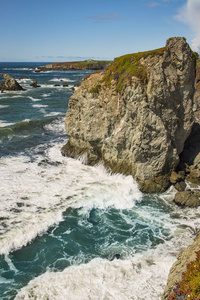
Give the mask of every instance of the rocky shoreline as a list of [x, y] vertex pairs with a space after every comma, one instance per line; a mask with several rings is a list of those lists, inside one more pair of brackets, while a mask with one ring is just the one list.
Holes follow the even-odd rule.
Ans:
[[[131, 175], [138, 181], [141, 191], [151, 193], [160, 193], [166, 190], [170, 185], [174, 185], [177, 191], [174, 201], [178, 205], [183, 206], [196, 207], [200, 206], [200, 193], [199, 189], [200, 179], [200, 68], [200, 62], [192, 51], [184, 38], [171, 38], [167, 40], [166, 47], [151, 51], [128, 55], [118, 58], [103, 72], [96, 72], [86, 77], [78, 89], [69, 100], [69, 109], [66, 116], [66, 128], [69, 138], [67, 143], [62, 149], [63, 156], [78, 157], [84, 155], [87, 164], [94, 165], [100, 161], [108, 168], [115, 172]], [[175, 287], [175, 281], [180, 280], [188, 262], [195, 259], [195, 253], [200, 250], [200, 240], [198, 235], [193, 244], [180, 254], [177, 261], [170, 271], [168, 283], [164, 293], [162, 299], [187, 299], [183, 298], [168, 298]]]

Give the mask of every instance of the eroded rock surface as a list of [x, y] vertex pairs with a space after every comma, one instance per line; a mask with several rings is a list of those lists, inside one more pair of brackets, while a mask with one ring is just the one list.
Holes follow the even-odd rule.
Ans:
[[[127, 74], [119, 90], [120, 71], [121, 65], [118, 66], [115, 75], [111, 65], [105, 72], [97, 72], [85, 78], [81, 85], [71, 98], [69, 102], [69, 109], [66, 116], [66, 128], [69, 138], [68, 143], [62, 149], [63, 155], [75, 157], [83, 154], [87, 155], [87, 163], [93, 165], [102, 160], [105, 166], [116, 172], [132, 175], [139, 183], [141, 190], [145, 192], [162, 192], [170, 185], [170, 173], [178, 166], [179, 156], [183, 149], [184, 143], [191, 131], [193, 123], [193, 103], [195, 72], [195, 64], [191, 49], [184, 38], [171, 38], [167, 40], [166, 47], [155, 51], [142, 53], [131, 56], [125, 56], [119, 59], [128, 66], [123, 74], [133, 65], [132, 74]], [[138, 75], [138, 66], [143, 73], [143, 77]], [[107, 75], [114, 79], [108, 84]]]

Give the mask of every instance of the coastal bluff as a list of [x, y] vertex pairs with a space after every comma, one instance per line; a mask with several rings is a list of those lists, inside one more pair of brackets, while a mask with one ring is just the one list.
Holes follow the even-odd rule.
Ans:
[[169, 187], [171, 174], [176, 168], [180, 160], [179, 156], [183, 150], [184, 144], [191, 132], [194, 120], [193, 115], [193, 105], [195, 74], [195, 57], [185, 39], [181, 37], [174, 37], [167, 40], [165, 47], [150, 51], [131, 54], [116, 58], [104, 71], [98, 71], [85, 77], [81, 85], [74, 93], [69, 102], [65, 124], [69, 138], [67, 144], [61, 149], [64, 156], [77, 157], [84, 155], [87, 164], [94, 165], [102, 161], [105, 166], [115, 172], [133, 176], [139, 184], [141, 191], [146, 192], [163, 192]]
[[87, 70], [104, 70], [111, 62], [112, 61], [104, 60], [97, 60], [89, 59], [84, 61], [64, 62], [60, 62], [49, 64], [35, 68], [35, 72], [48, 71], [57, 71], [55, 70], [62, 71], [68, 71]]

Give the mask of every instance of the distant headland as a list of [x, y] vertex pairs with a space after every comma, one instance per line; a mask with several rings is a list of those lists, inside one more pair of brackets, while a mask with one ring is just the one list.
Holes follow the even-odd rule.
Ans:
[[67, 70], [103, 70], [112, 62], [109, 60], [95, 60], [89, 59], [84, 61], [66, 62], [54, 62], [56, 63], [49, 64], [35, 68], [35, 72], [47, 71], [52, 70], [59, 70], [63, 71]]

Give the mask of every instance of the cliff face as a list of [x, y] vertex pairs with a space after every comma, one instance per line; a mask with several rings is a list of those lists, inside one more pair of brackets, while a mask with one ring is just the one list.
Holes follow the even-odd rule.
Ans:
[[168, 187], [170, 174], [179, 162], [179, 155], [182, 151], [186, 139], [190, 134], [193, 122], [193, 115], [192, 111], [195, 75], [195, 62], [189, 46], [183, 38], [169, 38], [165, 48], [147, 52], [124, 56], [117, 59], [103, 72], [94, 73], [84, 79], [80, 87], [69, 100], [69, 109], [66, 116], [66, 128], [69, 138], [68, 142], [62, 149], [63, 155], [75, 157], [84, 154], [87, 158], [87, 163], [93, 165], [102, 160], [106, 166], [115, 172], [130, 174], [139, 182], [142, 191], [153, 192], [162, 192]]

